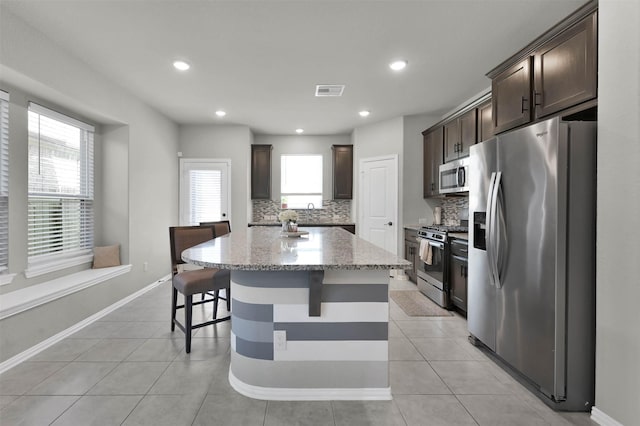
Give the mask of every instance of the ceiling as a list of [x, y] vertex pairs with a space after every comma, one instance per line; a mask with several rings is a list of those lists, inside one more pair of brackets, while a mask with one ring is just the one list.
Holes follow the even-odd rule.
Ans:
[[[104, 75], [178, 123], [233, 123], [247, 125], [258, 134], [293, 134], [295, 128], [304, 128], [306, 134], [342, 134], [362, 125], [404, 115], [425, 114], [439, 116], [490, 86], [484, 74], [586, 2], [582, 0], [385, 0], [371, 1], [349, 0], [248, 1], [184, 0], [82, 0], [68, 1], [2, 0], [2, 6]], [[338, 98], [314, 97], [315, 84], [346, 84], [343, 96]], [[394, 72], [387, 67], [391, 61], [400, 58], [408, 60], [408, 67], [403, 72]], [[178, 72], [171, 65], [177, 58], [191, 63], [190, 71]], [[215, 117], [214, 112], [219, 109], [227, 111], [226, 118]], [[357, 114], [363, 108], [372, 112], [366, 119]]]

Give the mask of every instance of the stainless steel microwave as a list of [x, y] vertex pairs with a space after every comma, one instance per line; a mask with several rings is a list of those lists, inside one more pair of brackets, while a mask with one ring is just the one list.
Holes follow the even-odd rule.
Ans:
[[440, 165], [439, 170], [440, 179], [439, 180], [439, 193], [444, 194], [462, 192], [469, 192], [469, 186], [468, 180], [469, 172], [469, 156], [461, 159]]

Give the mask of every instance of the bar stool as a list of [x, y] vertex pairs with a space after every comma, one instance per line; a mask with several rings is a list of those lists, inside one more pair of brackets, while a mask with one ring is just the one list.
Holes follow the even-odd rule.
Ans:
[[[171, 331], [175, 330], [176, 325], [185, 333], [186, 341], [186, 354], [191, 352], [191, 330], [224, 321], [230, 320], [230, 316], [222, 318], [217, 318], [218, 299], [226, 300], [228, 309], [230, 312], [230, 271], [216, 268], [207, 268], [178, 272], [178, 265], [186, 263], [180, 258], [183, 251], [200, 243], [214, 239], [216, 235], [214, 226], [183, 226], [181, 227], [169, 227], [172, 267], [172, 308]], [[214, 302], [213, 320], [208, 321], [197, 324], [192, 324], [192, 308], [197, 305]], [[181, 324], [176, 318], [177, 309], [185, 309], [185, 325]], [[184, 296], [184, 305], [177, 305], [178, 291]], [[203, 300], [193, 303], [193, 294], [203, 294]], [[219, 290], [224, 289], [226, 293], [224, 298], [219, 296]], [[213, 296], [207, 299], [205, 295]]]

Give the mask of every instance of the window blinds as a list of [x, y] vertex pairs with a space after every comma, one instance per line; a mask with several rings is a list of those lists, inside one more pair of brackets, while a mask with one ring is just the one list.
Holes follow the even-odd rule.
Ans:
[[190, 204], [189, 215], [190, 213], [189, 222], [192, 224], [198, 224], [201, 222], [215, 221], [220, 220], [222, 212], [222, 170], [189, 170], [190, 194], [189, 200]]
[[6, 270], [8, 265], [8, 182], [9, 178], [8, 169], [9, 165], [8, 158], [8, 143], [9, 127], [8, 118], [9, 94], [0, 90], [0, 272]]
[[29, 103], [28, 180], [28, 252], [29, 262], [40, 261], [51, 261], [55, 257], [70, 256], [83, 254], [93, 247], [93, 186], [93, 143], [94, 127], [33, 103]]

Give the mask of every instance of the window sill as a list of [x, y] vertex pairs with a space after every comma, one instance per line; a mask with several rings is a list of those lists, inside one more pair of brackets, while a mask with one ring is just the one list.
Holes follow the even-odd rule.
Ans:
[[132, 264], [113, 267], [97, 269], [89, 269], [15, 291], [3, 294], [0, 300], [0, 320], [74, 293], [131, 271]]
[[2, 286], [10, 284], [15, 276], [17, 275], [15, 274], [0, 274], [0, 286]]
[[43, 263], [30, 264], [24, 272], [26, 278], [30, 278], [39, 276], [64, 269], [89, 263], [91, 263], [93, 259], [93, 254], [87, 254], [70, 258], [62, 259], [58, 259], [54, 261]]

